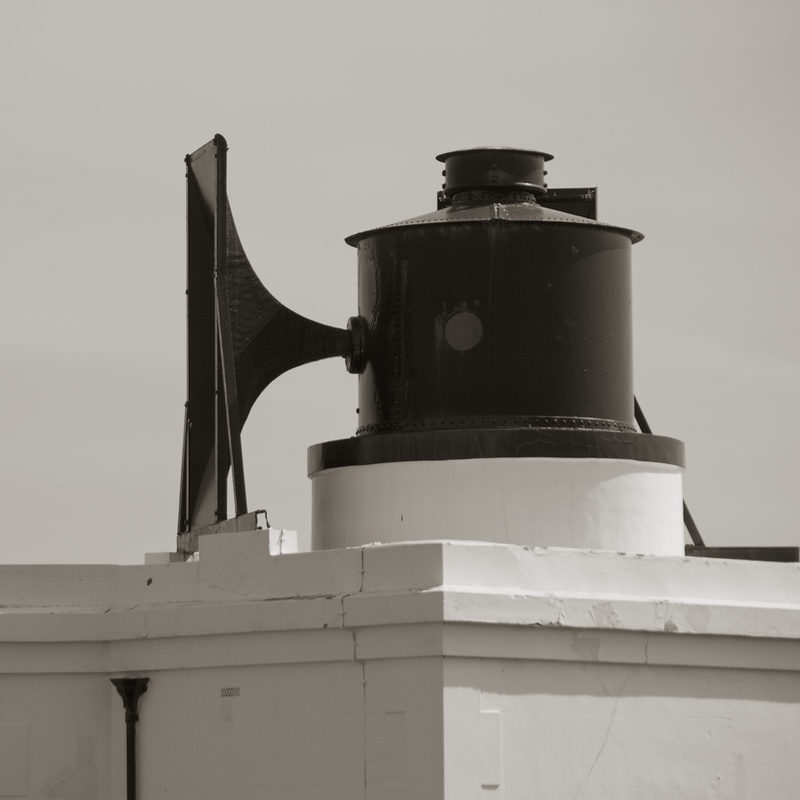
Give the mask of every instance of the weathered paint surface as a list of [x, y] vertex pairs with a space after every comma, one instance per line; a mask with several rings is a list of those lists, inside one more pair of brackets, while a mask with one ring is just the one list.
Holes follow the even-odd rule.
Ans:
[[77, 737], [77, 754], [75, 758], [75, 763], [63, 766], [50, 776], [42, 790], [47, 797], [58, 798], [65, 800], [72, 798], [84, 798], [88, 800], [95, 800], [98, 796], [99, 791], [98, 778], [98, 767], [94, 760], [95, 748], [93, 740], [88, 737]]
[[256, 532], [203, 539], [199, 561], [127, 567], [1, 567], [0, 580], [0, 797], [125, 798], [125, 711], [108, 677], [143, 674], [151, 681], [138, 709], [140, 796], [193, 800], [265, 796], [335, 800], [583, 798], [796, 798], [800, 764], [789, 752], [800, 731], [800, 569], [798, 565], [637, 556], [441, 540], [270, 557], [269, 537]]
[[16, 725], [0, 724], [0, 797], [26, 796], [28, 792], [28, 725]]
[[[22, 659], [19, 646], [4, 640], [0, 646], [0, 653], [11, 656], [3, 665], [0, 675], [0, 797], [19, 797], [81, 799], [107, 798], [111, 796], [112, 735], [111, 722], [112, 687], [107, 677], [93, 669], [85, 671], [66, 662], [59, 663], [59, 647], [30, 643], [24, 646], [26, 652]], [[3, 729], [16, 730], [11, 739], [3, 735]], [[26, 669], [26, 664], [32, 667], [38, 663], [40, 669]]]
[[[461, 659], [445, 662], [445, 797], [487, 797], [520, 800], [533, 797], [593, 798], [786, 798], [797, 797], [798, 770], [793, 752], [800, 730], [800, 675], [788, 672], [762, 673], [760, 682], [747, 670], [606, 664], [542, 663], [510, 659]], [[492, 736], [486, 737], [486, 718], [493, 713]], [[501, 763], [500, 769], [488, 770], [486, 763]]]

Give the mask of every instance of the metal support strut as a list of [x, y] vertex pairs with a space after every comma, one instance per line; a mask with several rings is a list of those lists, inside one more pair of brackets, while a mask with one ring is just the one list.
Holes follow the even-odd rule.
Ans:
[[[702, 547], [706, 546], [684, 499], [683, 504], [683, 515], [684, 523], [691, 537], [694, 546]], [[635, 396], [634, 398], [634, 413], [636, 421], [642, 433], [648, 434], [652, 434], [650, 427]]]
[[136, 723], [139, 719], [138, 708], [138, 700], [147, 689], [150, 678], [143, 678], [112, 678], [111, 680], [123, 700], [125, 709], [127, 764], [127, 800], [136, 800], [137, 795], [136, 784]]

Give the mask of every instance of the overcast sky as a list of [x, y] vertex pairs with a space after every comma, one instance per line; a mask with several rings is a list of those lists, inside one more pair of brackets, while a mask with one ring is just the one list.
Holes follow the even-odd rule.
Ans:
[[[633, 250], [635, 389], [654, 431], [686, 441], [685, 495], [707, 544], [800, 544], [797, 507], [800, 439], [800, 281], [795, 241], [800, 171], [800, 5], [795, 1], [436, 2], [144, 2], [3, 0], [0, 4], [0, 46], [3, 122], [2, 215], [2, 409], [0, 562], [141, 562], [144, 552], [174, 550], [185, 393], [185, 156], [220, 132], [228, 139], [229, 196], [244, 246], [261, 279], [285, 305], [311, 318], [342, 327], [356, 311], [356, 257], [342, 238], [357, 231], [432, 211], [441, 178], [436, 153], [478, 145], [503, 145], [551, 152], [550, 186], [599, 186], [600, 219], [645, 233]], [[243, 434], [250, 507], [266, 507], [273, 526], [298, 529], [307, 542], [310, 522], [310, 484], [305, 469], [307, 445], [354, 433], [357, 381], [338, 360], [303, 367], [280, 378], [257, 402]]]

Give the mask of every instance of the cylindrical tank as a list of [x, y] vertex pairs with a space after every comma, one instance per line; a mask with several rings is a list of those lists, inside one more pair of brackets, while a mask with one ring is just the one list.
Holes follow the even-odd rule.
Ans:
[[[682, 549], [681, 496], [682, 443], [664, 437], [644, 436], [634, 428], [631, 311], [631, 245], [643, 238], [640, 233], [546, 207], [536, 201], [544, 195], [547, 153], [504, 148], [480, 148], [443, 154], [445, 181], [434, 213], [353, 235], [345, 241], [358, 249], [359, 317], [352, 321], [364, 349], [359, 355], [359, 420], [355, 438], [313, 446], [309, 452], [309, 472], [314, 482], [312, 537], [317, 548], [416, 538], [483, 538], [527, 544], [592, 547], [677, 554]], [[489, 531], [497, 522], [505, 531]]]
[[544, 189], [530, 180], [541, 175], [546, 154], [506, 149], [480, 149], [444, 154], [446, 182], [442, 207], [435, 213], [352, 236], [346, 240], [358, 248], [359, 310], [368, 328], [367, 365], [359, 380], [359, 434], [462, 428], [574, 427], [633, 431], [630, 248], [641, 234], [539, 206], [535, 197]]

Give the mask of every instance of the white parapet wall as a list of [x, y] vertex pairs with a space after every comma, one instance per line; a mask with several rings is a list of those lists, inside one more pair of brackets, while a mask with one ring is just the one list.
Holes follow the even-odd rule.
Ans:
[[289, 800], [520, 800], [524, 798], [798, 798], [800, 763], [792, 754], [800, 732], [800, 569], [797, 565], [629, 555], [472, 542], [430, 541], [272, 556], [266, 531], [202, 537], [199, 561], [128, 566], [1, 567], [0, 580], [0, 797], [124, 799], [125, 795], [125, 726], [123, 704], [108, 678], [148, 676], [137, 728], [139, 797], [176, 800], [271, 797]]

